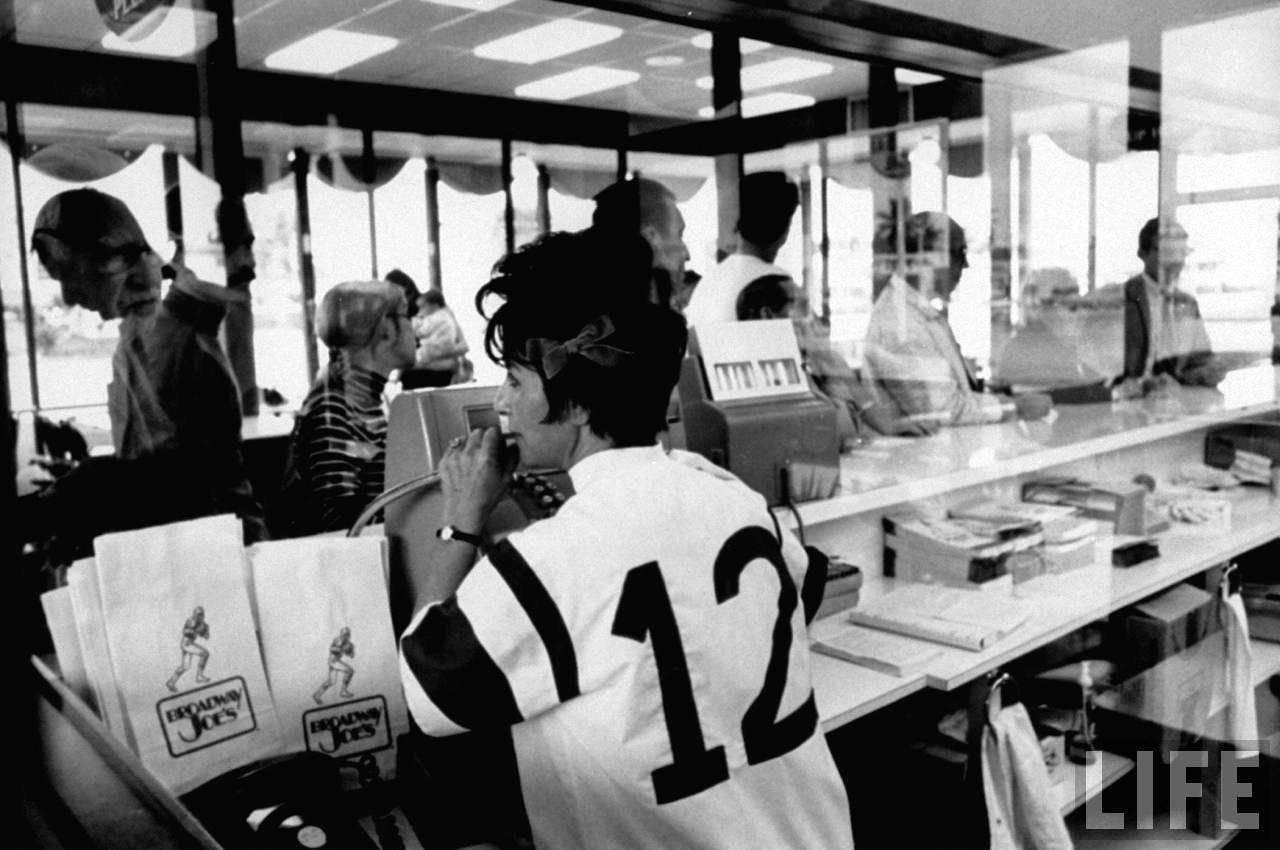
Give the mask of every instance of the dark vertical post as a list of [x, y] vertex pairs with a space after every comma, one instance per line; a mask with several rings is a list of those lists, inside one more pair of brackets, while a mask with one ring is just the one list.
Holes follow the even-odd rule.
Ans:
[[302, 297], [304, 343], [308, 368], [308, 384], [316, 377], [319, 369], [314, 320], [315, 306], [315, 274], [311, 246], [311, 234], [307, 180], [311, 156], [303, 148], [295, 148], [290, 157], [290, 166], [293, 173], [296, 205], [298, 258]]
[[[734, 35], [713, 31], [711, 54], [713, 86], [712, 91], [712, 104], [717, 121], [726, 121], [732, 126], [741, 123], [741, 58], [738, 38]], [[715, 172], [718, 220], [717, 247], [717, 261], [737, 249], [737, 226], [740, 213], [739, 198], [739, 184], [743, 168], [743, 158], [740, 149], [715, 156]], [[725, 137], [739, 139], [739, 133], [729, 132]]]
[[[216, 37], [209, 46], [197, 54], [196, 65], [199, 105], [197, 137], [209, 136], [210, 144], [201, 144], [201, 151], [212, 150], [212, 163], [202, 163], [202, 169], [218, 182], [223, 204], [242, 204], [245, 187], [243, 147], [239, 101], [235, 22], [232, 0], [196, 0], [196, 5], [214, 13], [216, 25]], [[224, 336], [228, 358], [241, 392], [241, 407], [245, 415], [252, 416], [258, 413], [259, 399], [254, 360], [252, 302], [249, 281], [228, 281], [228, 285], [243, 291], [244, 298], [230, 301], [224, 325]], [[233, 255], [243, 242], [244, 234], [220, 233], [225, 267], [231, 272]]]
[[[5, 100], [6, 122], [10, 149], [12, 176], [14, 186], [19, 265], [21, 280], [25, 335], [32, 406], [37, 411], [41, 408], [37, 372], [35, 330], [35, 319], [31, 294], [25, 219], [21, 179], [20, 164], [25, 155], [25, 136], [22, 130], [17, 104], [12, 100]], [[11, 400], [8, 383], [8, 371], [6, 362], [5, 375], [5, 409], [9, 411]]]
[[799, 213], [801, 217], [802, 259], [802, 284], [805, 292], [812, 300], [814, 281], [813, 259], [810, 249], [813, 239], [813, 185], [807, 171], [799, 183], [800, 206]]
[[440, 179], [440, 174], [434, 157], [428, 157], [425, 178], [428, 267], [428, 287], [443, 292], [440, 243], [440, 225], [438, 187]]
[[830, 265], [829, 260], [830, 250], [829, 227], [828, 182], [829, 165], [826, 140], [819, 140], [819, 166], [821, 183], [819, 189], [819, 217], [821, 229], [819, 244], [819, 254], [821, 262], [820, 293], [820, 315], [824, 323], [829, 325], [831, 316], [830, 297]]
[[628, 168], [628, 152], [626, 148], [619, 148], [617, 151], [617, 159], [616, 180], [620, 182], [626, 179]]
[[551, 220], [549, 206], [550, 178], [548, 168], [540, 163], [537, 167], [537, 210], [536, 214], [538, 231], [541, 236], [551, 231]]
[[504, 211], [505, 244], [507, 253], [514, 251], [515, 245], [515, 216], [514, 201], [512, 191], [512, 144], [510, 138], [503, 138], [501, 142], [501, 170], [502, 184], [505, 202]]
[[372, 129], [366, 127], [362, 133], [361, 180], [364, 186], [367, 201], [370, 244], [371, 279], [379, 279], [379, 269], [377, 255], [377, 238], [374, 184], [376, 177]]
[[166, 150], [162, 155], [162, 164], [164, 188], [166, 226], [169, 238], [181, 251], [184, 245], [184, 226], [182, 208], [182, 200], [178, 156], [176, 152]]

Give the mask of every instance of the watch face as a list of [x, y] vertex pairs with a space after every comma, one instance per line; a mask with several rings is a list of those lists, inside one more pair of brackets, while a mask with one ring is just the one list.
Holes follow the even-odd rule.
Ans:
[[451, 526], [445, 526], [439, 530], [438, 535], [440, 539], [448, 541], [454, 539], [454, 528]]

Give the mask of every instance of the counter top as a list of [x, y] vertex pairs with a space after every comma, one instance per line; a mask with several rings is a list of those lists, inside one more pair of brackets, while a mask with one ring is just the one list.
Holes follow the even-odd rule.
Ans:
[[[832, 498], [799, 504], [799, 514], [808, 526], [1013, 476], [1024, 474], [1275, 410], [1280, 387], [1280, 367], [1265, 365], [1231, 371], [1218, 388], [1179, 387], [1168, 397], [1079, 405], [1059, 405], [1047, 419], [947, 428], [928, 438], [882, 437], [841, 457], [840, 492]], [[795, 524], [789, 510], [776, 510], [779, 521]]]
[[[1268, 541], [1280, 536], [1280, 499], [1259, 488], [1242, 488], [1232, 492], [1233, 529], [1220, 535], [1174, 529], [1159, 536], [1162, 556], [1131, 568], [1115, 568], [1109, 564], [1110, 536], [1099, 537], [1095, 566], [1043, 577], [1015, 586], [1014, 595], [1032, 601], [1033, 614], [1022, 626], [980, 653], [947, 647], [916, 676], [897, 678], [811, 651], [812, 673], [822, 726], [828, 731], [925, 687], [950, 691], [1068, 633]], [[897, 586], [897, 580], [878, 575], [866, 575], [859, 602], [875, 599]], [[815, 633], [826, 623], [843, 615], [835, 614], [814, 624]]]

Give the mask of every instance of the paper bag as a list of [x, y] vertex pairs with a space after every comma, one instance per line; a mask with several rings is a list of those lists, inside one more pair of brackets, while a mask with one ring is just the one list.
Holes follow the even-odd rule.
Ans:
[[227, 515], [102, 536], [95, 540], [103, 612], [115, 675], [143, 764], [178, 795], [228, 770], [280, 752], [279, 729], [260, 654], [244, 574], [240, 521]]
[[75, 562], [68, 570], [67, 578], [80, 645], [88, 682], [93, 696], [91, 703], [110, 731], [121, 741], [136, 750], [135, 742], [127, 721], [125, 706], [117, 685], [104, 620], [97, 565], [94, 559], [87, 558]]
[[57, 660], [60, 676], [69, 689], [89, 706], [95, 706], [95, 700], [86, 670], [69, 587], [60, 587], [41, 594], [41, 603]]
[[399, 675], [397, 645], [391, 621], [386, 578], [386, 543], [385, 539], [316, 537], [258, 544], [249, 550], [264, 657], [287, 749], [321, 752], [339, 759], [374, 752], [384, 778], [394, 774], [394, 742], [407, 728], [407, 717]]

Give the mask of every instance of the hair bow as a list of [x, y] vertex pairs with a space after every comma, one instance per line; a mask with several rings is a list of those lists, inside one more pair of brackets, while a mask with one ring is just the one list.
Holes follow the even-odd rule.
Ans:
[[553, 378], [566, 367], [573, 356], [580, 356], [600, 366], [615, 366], [624, 358], [634, 353], [604, 343], [615, 331], [614, 325], [608, 316], [603, 315], [588, 323], [577, 336], [561, 343], [547, 338], [536, 338], [529, 341], [527, 349], [531, 363], [541, 363], [543, 373], [547, 379]]

